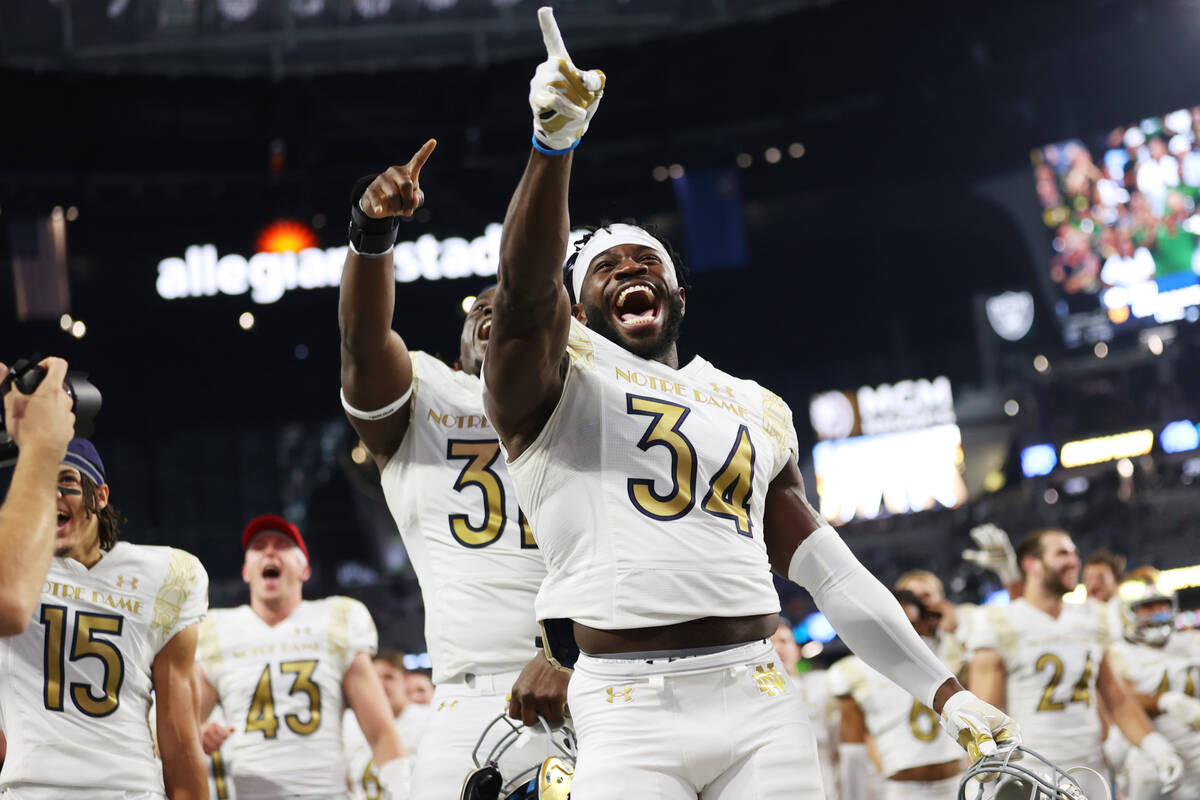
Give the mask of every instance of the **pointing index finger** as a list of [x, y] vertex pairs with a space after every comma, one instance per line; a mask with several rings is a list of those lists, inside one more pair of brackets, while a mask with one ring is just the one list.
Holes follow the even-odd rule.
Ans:
[[437, 140], [430, 138], [411, 159], [408, 166], [412, 175], [416, 177], [432, 152], [436, 148]]
[[560, 32], [554, 17], [553, 9], [547, 6], [538, 9], [538, 19], [547, 53], [549, 57], [570, 60]]

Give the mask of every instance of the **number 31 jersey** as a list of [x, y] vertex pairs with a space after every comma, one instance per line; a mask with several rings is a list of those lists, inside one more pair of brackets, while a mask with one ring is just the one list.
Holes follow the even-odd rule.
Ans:
[[0, 789], [33, 786], [70, 788], [100, 797], [107, 793], [164, 793], [162, 766], [155, 756], [150, 724], [153, 659], [176, 633], [204, 618], [207, 608], [207, 574], [195, 556], [175, 548], [118, 543], [89, 569], [73, 559], [53, 557], [33, 619], [24, 634], [0, 639], [0, 726], [7, 738], [7, 756], [0, 778]]
[[384, 497], [397, 524], [419, 580], [426, 613], [425, 635], [435, 684], [441, 685], [467, 673], [493, 674], [519, 670], [536, 654], [534, 600], [546, 570], [529, 526], [521, 512], [506, 469], [497, 434], [484, 415], [480, 378], [450, 368], [425, 352], [413, 352], [412, 359], [414, 379], [408, 432], [381, 474]]
[[639, 628], [672, 624], [709, 616], [727, 617], [775, 613], [780, 608], [764, 543], [763, 516], [768, 485], [798, 453], [790, 410], [780, 398], [751, 381], [734, 378], [698, 357], [680, 369], [640, 358], [571, 319], [568, 346], [569, 364], [559, 402], [538, 437], [508, 468], [534, 528], [549, 572], [537, 598], [538, 619], [565, 618], [599, 629]]
[[305, 601], [286, 619], [271, 627], [248, 606], [213, 610], [201, 627], [197, 658], [209, 683], [216, 689], [228, 725], [235, 729], [227, 743], [231, 745], [230, 770], [238, 800], [296, 795], [347, 796], [346, 765], [342, 749], [343, 677], [357, 653], [375, 654], [378, 634], [368, 611], [358, 600], [335, 595], [325, 599]]
[[981, 611], [968, 641], [968, 650], [990, 649], [1001, 653], [1006, 674], [1006, 712], [1018, 722], [1025, 743], [1052, 761], [1069, 764], [1099, 759], [1101, 726], [1095, 695], [1100, 663], [1113, 638], [1108, 607], [1092, 600], [1082, 604], [1064, 603], [1061, 614], [1055, 619], [1021, 598], [1004, 607], [989, 607]]

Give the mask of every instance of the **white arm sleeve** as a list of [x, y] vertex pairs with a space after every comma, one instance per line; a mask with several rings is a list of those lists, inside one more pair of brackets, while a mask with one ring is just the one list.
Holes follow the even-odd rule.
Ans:
[[823, 526], [809, 536], [797, 549], [790, 562], [788, 578], [808, 590], [843, 642], [865, 662], [931, 708], [937, 689], [953, 675], [920, 638], [895, 598], [856, 558], [837, 533], [830, 526]]

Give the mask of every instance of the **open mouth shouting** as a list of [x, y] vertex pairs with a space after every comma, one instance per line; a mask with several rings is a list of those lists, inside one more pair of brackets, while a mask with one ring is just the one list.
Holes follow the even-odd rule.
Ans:
[[58, 508], [57, 513], [56, 534], [60, 535], [65, 531], [71, 520], [71, 516], [69, 512], [61, 508]]
[[615, 295], [610, 310], [620, 329], [632, 331], [653, 325], [659, 318], [662, 308], [661, 298], [653, 285], [644, 281], [633, 281], [620, 288]]
[[262, 575], [268, 586], [276, 585], [281, 575], [281, 570], [279, 566], [274, 564], [266, 564], [262, 569]]
[[480, 322], [476, 329], [476, 338], [481, 343], [486, 343], [490, 336], [490, 332], [492, 325], [492, 318], [489, 316]]

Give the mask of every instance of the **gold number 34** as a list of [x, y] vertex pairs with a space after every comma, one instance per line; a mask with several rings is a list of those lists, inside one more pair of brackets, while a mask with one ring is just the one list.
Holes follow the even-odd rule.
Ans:
[[[697, 458], [694, 446], [680, 428], [691, 411], [686, 406], [637, 395], [627, 394], [627, 414], [651, 417], [652, 422], [636, 446], [644, 452], [658, 445], [670, 451], [673, 482], [669, 492], [658, 494], [651, 479], [630, 478], [626, 483], [630, 500], [639, 511], [655, 519], [667, 521], [681, 518], [694, 508], [697, 477]], [[741, 424], [725, 462], [709, 483], [709, 487], [700, 507], [709, 514], [734, 521], [738, 534], [752, 536], [750, 512], [755, 460], [755, 450], [747, 427]]]

